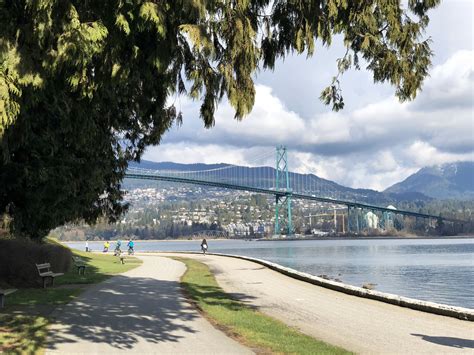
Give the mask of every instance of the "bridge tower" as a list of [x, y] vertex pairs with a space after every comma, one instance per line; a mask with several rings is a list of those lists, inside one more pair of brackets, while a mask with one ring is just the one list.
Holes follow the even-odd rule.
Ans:
[[291, 192], [289, 175], [288, 170], [288, 165], [287, 150], [285, 146], [278, 146], [276, 149], [276, 179], [275, 190], [277, 191], [284, 192], [284, 194], [275, 194], [275, 234], [280, 235], [283, 229], [289, 235], [293, 234], [292, 216], [291, 207]]

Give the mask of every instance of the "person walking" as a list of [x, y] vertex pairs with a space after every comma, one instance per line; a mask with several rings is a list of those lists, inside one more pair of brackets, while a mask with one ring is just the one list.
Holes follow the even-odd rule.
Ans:
[[204, 255], [205, 253], [206, 255], [206, 253], [208, 249], [208, 245], [206, 239], [204, 238], [201, 243], [201, 249]]
[[89, 252], [89, 245], [87, 240], [85, 243], [85, 251], [88, 252]]

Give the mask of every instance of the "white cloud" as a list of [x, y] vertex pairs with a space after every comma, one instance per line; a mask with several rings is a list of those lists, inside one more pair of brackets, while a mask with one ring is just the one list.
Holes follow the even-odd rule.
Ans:
[[474, 77], [474, 51], [470, 50], [462, 50], [455, 53], [444, 63], [434, 67], [431, 71], [430, 76], [424, 85], [423, 90], [418, 99], [411, 104], [413, 108], [425, 111], [438, 110], [444, 110], [459, 107], [473, 107], [474, 89], [473, 85]]
[[266, 142], [273, 144], [276, 142], [286, 142], [298, 135], [305, 130], [305, 121], [295, 113], [287, 109], [279, 98], [273, 95], [270, 87], [260, 85], [256, 85], [256, 99], [254, 107], [251, 113], [241, 121], [233, 120], [234, 111], [228, 103], [224, 103], [219, 109], [216, 115], [216, 121], [215, 134], [221, 136], [230, 136], [234, 135], [243, 136], [248, 141], [259, 143]]
[[440, 151], [435, 147], [426, 142], [419, 141], [415, 141], [401, 154], [405, 156], [406, 160], [419, 167], [435, 165], [456, 161], [474, 161], [474, 151], [459, 154], [455, 154], [447, 152]]
[[261, 147], [257, 146], [249, 148], [243, 147], [239, 147], [228, 145], [202, 144], [191, 141], [176, 143], [165, 143], [158, 146], [150, 147], [145, 154], [144, 159], [156, 161], [172, 161], [186, 164], [193, 163], [203, 163], [208, 164], [225, 163], [239, 165], [258, 166], [265, 165], [274, 166], [273, 159], [274, 155], [271, 151], [272, 147]]
[[[183, 98], [179, 100], [185, 119], [182, 127], [169, 133], [160, 146], [148, 150], [144, 158], [159, 161], [169, 160], [186, 163], [194, 162], [213, 163], [224, 162], [236, 164], [254, 164], [257, 156], [262, 152], [271, 152], [274, 146], [285, 143], [293, 154], [289, 165], [295, 170], [306, 173], [313, 173], [351, 187], [364, 187], [382, 189], [405, 178], [423, 166], [462, 160], [474, 160], [474, 130], [473, 109], [474, 71], [472, 65], [474, 61], [474, 51], [463, 50], [455, 53], [445, 62], [434, 67], [422, 90], [414, 102], [400, 103], [393, 97], [386, 97], [352, 110], [346, 110], [336, 113], [330, 111], [305, 119], [287, 107], [281, 99], [275, 95], [273, 89], [261, 84], [256, 86], [256, 99], [254, 108], [249, 116], [240, 121], [233, 119], [234, 111], [227, 102], [223, 102], [216, 114], [216, 126], [207, 131], [198, 117], [199, 103]], [[264, 163], [273, 166], [272, 157]]]

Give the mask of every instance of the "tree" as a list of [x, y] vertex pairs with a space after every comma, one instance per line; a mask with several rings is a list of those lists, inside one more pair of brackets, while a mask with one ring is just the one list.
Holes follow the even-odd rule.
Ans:
[[351, 67], [359, 69], [362, 57], [376, 82], [388, 82], [395, 86], [397, 96], [402, 100], [413, 99], [427, 74], [431, 56], [429, 40], [420, 38], [428, 23], [427, 11], [438, 4], [439, 0], [409, 0], [407, 9], [398, 1], [366, 0], [362, 1], [334, 0], [221, 0], [215, 1], [193, 0], [160, 1], [126, 0], [91, 1], [67, 0], [0, 0], [0, 213], [7, 212], [13, 219], [11, 225], [15, 233], [41, 239], [49, 229], [80, 217], [91, 223], [100, 215], [115, 220], [127, 208], [122, 203], [121, 183], [130, 160], [139, 161], [146, 145], [159, 144], [162, 135], [174, 124], [179, 124], [183, 118], [168, 101], [173, 95], [186, 94], [202, 102], [200, 114], [206, 128], [214, 125], [214, 113], [220, 100], [226, 96], [235, 111], [235, 118], [240, 119], [252, 110], [255, 94], [253, 75], [258, 68], [273, 69], [278, 59], [294, 52], [313, 55], [317, 41], [328, 47], [337, 34], [344, 42], [348, 51], [337, 61], [338, 73], [321, 95], [322, 100], [337, 110], [344, 106], [338, 76]]

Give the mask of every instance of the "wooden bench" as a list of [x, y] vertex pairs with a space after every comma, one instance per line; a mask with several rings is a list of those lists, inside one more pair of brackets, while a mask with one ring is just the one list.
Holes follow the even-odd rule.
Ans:
[[74, 265], [77, 269], [79, 275], [85, 275], [86, 264], [84, 260], [79, 257], [72, 256], [74, 257], [72, 257], [74, 264]]
[[5, 304], [5, 296], [6, 296], [18, 290], [16, 289], [4, 289], [6, 290], [0, 289], [0, 308], [3, 308]]
[[46, 281], [49, 277], [51, 280], [51, 285], [54, 286], [54, 278], [60, 276], [65, 275], [62, 273], [55, 273], [51, 271], [51, 267], [50, 263], [45, 263], [41, 264], [36, 264], [36, 266], [38, 270], [39, 276], [42, 277], [43, 283], [43, 288], [46, 288]]

